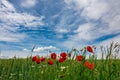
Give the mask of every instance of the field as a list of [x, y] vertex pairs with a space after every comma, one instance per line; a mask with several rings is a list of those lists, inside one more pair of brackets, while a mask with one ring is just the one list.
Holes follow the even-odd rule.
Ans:
[[[108, 48], [102, 47], [101, 48], [100, 47], [102, 56], [101, 59], [97, 59], [97, 56], [95, 56], [95, 47], [92, 52], [90, 47], [87, 51], [84, 47], [83, 49], [79, 51], [75, 49], [72, 49], [72, 52], [66, 53], [67, 55], [66, 59], [63, 61], [60, 60], [60, 59], [53, 55], [54, 56], [44, 58], [43, 60], [39, 58], [34, 58], [37, 56], [32, 56], [25, 59], [19, 59], [14, 57], [13, 59], [0, 59], [0, 80], [120, 80], [120, 61], [118, 55], [120, 47], [119, 45], [115, 44], [112, 43]], [[90, 58], [86, 58], [86, 52], [88, 51], [90, 55], [91, 54], [93, 54], [88, 57]], [[65, 55], [59, 55], [63, 57]], [[76, 57], [80, 55], [82, 57]], [[70, 55], [73, 54], [72, 56]], [[69, 57], [68, 55], [69, 53]]]

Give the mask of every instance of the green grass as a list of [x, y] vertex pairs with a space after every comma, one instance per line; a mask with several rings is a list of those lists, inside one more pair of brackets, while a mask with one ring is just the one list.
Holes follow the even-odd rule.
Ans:
[[[87, 80], [120, 80], [120, 60], [113, 60], [109, 61], [103, 60], [105, 61], [97, 60], [95, 65], [95, 69], [91, 70], [90, 70], [83, 66], [83, 63], [81, 62], [74, 61], [70, 60], [70, 61], [68, 60], [63, 63], [55, 64], [55, 62], [54, 61], [54, 65], [48, 65], [47, 62], [42, 62], [44, 63], [37, 64], [31, 61], [31, 59], [27, 58], [29, 59], [14, 59], [4, 60], [0, 60], [0, 80], [80, 80], [78, 79]], [[63, 69], [61, 69], [61, 67], [66, 67]]]
[[[111, 56], [113, 52], [111, 51], [114, 51], [113, 48], [115, 45], [113, 46], [108, 48], [104, 48], [104, 51], [101, 47], [101, 54], [107, 54], [105, 59], [102, 58], [98, 60], [93, 56], [92, 55], [90, 59], [85, 59], [85, 61], [88, 61], [94, 63], [95, 66], [93, 70], [91, 70], [85, 67], [84, 65], [84, 61], [81, 61], [79, 62], [73, 59], [69, 59], [62, 63], [58, 63], [57, 60], [54, 60], [54, 65], [49, 65], [47, 62], [47, 60], [43, 62], [39, 63], [41, 64], [36, 64], [34, 61], [33, 63], [30, 57], [29, 57], [25, 59], [19, 59], [15, 58], [11, 59], [0, 59], [0, 80], [120, 80], [120, 62], [119, 58], [114, 57], [114, 60]], [[78, 54], [80, 53], [75, 53]], [[73, 51], [72, 53], [74, 53]], [[84, 51], [83, 52], [84, 54]]]

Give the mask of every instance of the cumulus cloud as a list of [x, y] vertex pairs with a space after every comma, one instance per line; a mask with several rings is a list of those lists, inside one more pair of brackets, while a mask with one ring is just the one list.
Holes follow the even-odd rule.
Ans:
[[47, 47], [39, 47], [34, 49], [34, 52], [41, 52], [49, 50], [57, 50], [59, 49], [53, 46], [49, 46]]
[[22, 0], [21, 2], [21, 6], [26, 8], [30, 8], [35, 6], [37, 2], [37, 0]]

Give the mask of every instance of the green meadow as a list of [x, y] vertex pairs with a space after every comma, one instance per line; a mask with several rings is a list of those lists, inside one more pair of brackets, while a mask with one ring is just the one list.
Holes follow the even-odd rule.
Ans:
[[[38, 64], [34, 61], [31, 60], [32, 56], [25, 59], [19, 59], [15, 57], [11, 59], [0, 59], [0, 80], [120, 80], [120, 61], [119, 54], [120, 46], [117, 42], [116, 44], [111, 43], [109, 47], [100, 47], [99, 49], [101, 50], [100, 53], [102, 55], [100, 59], [97, 59], [97, 55], [95, 55], [97, 51], [95, 51], [96, 48], [92, 49], [96, 52], [88, 54], [93, 54], [88, 57], [90, 58], [86, 58], [86, 52], [87, 52], [84, 48], [81, 50], [73, 49], [69, 52], [67, 52], [74, 55], [70, 57], [69, 57], [63, 62], [59, 63], [57, 59], [56, 60], [52, 60], [54, 64], [53, 65], [49, 65], [47, 61], [51, 58], [49, 58], [46, 57], [45, 60], [46, 61], [41, 62]], [[92, 69], [87, 68], [84, 64], [86, 60], [87, 61], [93, 63], [94, 63], [94, 68]], [[82, 55], [83, 56], [83, 60], [81, 61], [76, 61], [75, 57], [78, 55]]]

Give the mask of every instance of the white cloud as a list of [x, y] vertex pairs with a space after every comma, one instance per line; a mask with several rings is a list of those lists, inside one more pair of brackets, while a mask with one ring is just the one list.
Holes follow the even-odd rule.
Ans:
[[92, 35], [94, 34], [89, 34], [92, 33], [93, 29], [94, 31], [95, 25], [95, 24], [90, 23], [86, 23], [81, 25], [80, 25], [77, 30], [73, 31], [76, 33], [73, 37], [75, 37], [73, 39], [77, 38], [77, 40], [81, 40], [79, 39], [84, 40], [92, 40], [96, 37]]
[[60, 28], [58, 28], [55, 30], [59, 33], [67, 33], [69, 31], [67, 29], [63, 29], [59, 27]]
[[[63, 46], [68, 48], [75, 47], [81, 47], [79, 46], [83, 45], [81, 46], [86, 45], [86, 42], [89, 42], [95, 39], [97, 36], [94, 36], [95, 34], [94, 35], [92, 31], [94, 31], [94, 29], [96, 25], [97, 24], [88, 23], [86, 23], [81, 25], [77, 28], [79, 29], [74, 30], [75, 34], [70, 36], [69, 37], [66, 41], [62, 43]], [[77, 45], [80, 44], [82, 45]], [[69, 46], [68, 47], [68, 45], [69, 45]]]
[[19, 26], [20, 25], [24, 25], [26, 27], [36, 27], [44, 25], [44, 22], [43, 24], [42, 19], [45, 17], [41, 16], [43, 17], [36, 17], [26, 13], [22, 13], [12, 12], [7, 11], [4, 11], [0, 12], [1, 17], [0, 15], [0, 20], [7, 25], [11, 25], [10, 26], [14, 25]]
[[53, 46], [49, 46], [47, 47], [39, 47], [34, 49], [34, 52], [41, 52], [49, 50], [57, 50], [59, 49]]
[[[106, 13], [108, 9], [108, 4], [104, 1], [106, 0], [64, 0], [66, 4], [70, 5], [68, 7], [72, 8], [73, 9], [78, 11], [79, 12], [80, 12], [80, 15], [87, 19], [96, 19], [94, 20], [101, 18], [99, 17], [103, 17], [101, 16]], [[81, 10], [83, 11], [81, 13], [80, 9]]]
[[[98, 1], [100, 0], [64, 0], [65, 4], [66, 3], [68, 8], [63, 9], [60, 13], [65, 13], [63, 14], [57, 14], [62, 17], [60, 17], [60, 22], [56, 25], [55, 30], [56, 28], [56, 32], [61, 33], [67, 33], [74, 30], [75, 28], [73, 27], [80, 27], [78, 28], [84, 30], [81, 32], [77, 32], [79, 33], [74, 35], [76, 38], [85, 39], [85, 40], [90, 39], [94, 39], [98, 37], [99, 33], [95, 34], [98, 36], [93, 36], [95, 35], [94, 33], [100, 30], [97, 30], [101, 28], [96, 28], [97, 26], [93, 25], [88, 26], [90, 27], [90, 28], [86, 30], [84, 29], [87, 28], [80, 24], [81, 21], [82, 23], [82, 19], [86, 19], [87, 22], [83, 24], [95, 24], [97, 25], [97, 23], [92, 22], [91, 19], [96, 20], [100, 19], [100, 18], [104, 16], [102, 15], [105, 15], [109, 9], [107, 2], [104, 0]], [[71, 9], [72, 10], [77, 12], [74, 13], [70, 12], [69, 9], [70, 7]], [[70, 20], [72, 22], [72, 19], [74, 19], [73, 23], [71, 23], [69, 25]], [[78, 16], [75, 20], [74, 17], [75, 17]], [[79, 26], [75, 25], [79, 23]], [[92, 31], [89, 30], [94, 30]], [[100, 33], [101, 35], [101, 30]], [[95, 27], [96, 29], [95, 31]], [[84, 27], [81, 27], [82, 26]]]
[[104, 41], [100, 42], [94, 45], [102, 45], [106, 46], [110, 45], [110, 43], [114, 42], [114, 43], [118, 42], [119, 44], [120, 40], [120, 35], [119, 35], [115, 37]]
[[[93, 39], [92, 34], [90, 34], [91, 31], [95, 25], [90, 23], [85, 23], [87, 24], [83, 24], [78, 27], [78, 29], [74, 30], [74, 33], [76, 34], [69, 36], [69, 38], [67, 40], [60, 44], [61, 45], [64, 47], [68, 48], [69, 49], [73, 48], [71, 47], [80, 48], [78, 47], [82, 48], [84, 45], [85, 47], [86, 42], [84, 41], [89, 41]], [[79, 46], [79, 44], [80, 44], [80, 45]], [[69, 45], [69, 46], [68, 47], [68, 45]]]
[[0, 0], [0, 12], [5, 11], [13, 11], [14, 13], [15, 9], [14, 6], [10, 4], [7, 0]]
[[[57, 21], [57, 25], [55, 22], [55, 28], [54, 28], [57, 33], [62, 33], [60, 34], [64, 33], [62, 34], [70, 32], [73, 27], [75, 27], [75, 24], [79, 21], [76, 19], [77, 20], [73, 20], [77, 14], [72, 12], [73, 11], [69, 11], [68, 8], [65, 7], [65, 8], [60, 11], [62, 12], [60, 12], [56, 15], [52, 17], [56, 19], [59, 18], [58, 23]], [[73, 24], [73, 22], [74, 22], [74, 23]]]
[[42, 27], [40, 26], [44, 25], [43, 21], [42, 21], [44, 17], [42, 16], [38, 17], [31, 15], [27, 13], [21, 13], [17, 12], [13, 5], [9, 2], [6, 0], [1, 0], [0, 3], [0, 23], [1, 21], [0, 26], [0, 35], [1, 33], [0, 37], [0, 41], [6, 41], [13, 42], [20, 41], [26, 37], [26, 34], [20, 33], [17, 32], [18, 29], [21, 25], [25, 27], [32, 27], [30, 28], [35, 27]]
[[55, 26], [55, 31], [58, 33], [65, 33], [69, 32], [69, 26], [67, 24], [68, 16], [64, 17], [66, 16], [62, 15], [61, 16], [60, 22]]
[[26, 8], [30, 8], [35, 6], [37, 2], [37, 0], [22, 0], [21, 5], [21, 6]]
[[107, 12], [107, 14], [102, 17], [102, 20], [103, 22], [108, 24], [109, 25], [108, 30], [108, 32], [117, 33], [120, 31], [120, 7], [119, 9], [120, 5], [120, 0], [116, 0], [112, 1], [114, 0], [109, 0], [108, 2], [110, 10]]
[[26, 48], [24, 48], [23, 51], [30, 51]]
[[108, 7], [107, 3], [104, 2], [99, 0], [92, 0], [89, 4], [88, 6], [84, 7], [83, 11], [81, 15], [89, 19], [95, 19], [96, 20], [102, 17], [102, 15], [103, 15], [108, 11]]
[[26, 34], [22, 33], [18, 33], [14, 32], [17, 30], [17, 27], [12, 27], [7, 25], [1, 24], [0, 25], [0, 41], [14, 42], [18, 42], [26, 37]]
[[[71, 0], [64, 0], [67, 5], [68, 3], [68, 7], [70, 6], [71, 8], [76, 10], [79, 14], [80, 15], [84, 18], [88, 20], [88, 19], [93, 19], [97, 20], [101, 18], [101, 22], [106, 23], [104, 24], [108, 24], [107, 29], [109, 31], [105, 31], [103, 28], [103, 33], [107, 33], [105, 32], [110, 33], [115, 32], [117, 31], [118, 33], [120, 29], [119, 24], [120, 26], [120, 11], [119, 6], [120, 8], [119, 4], [120, 6], [120, 1], [118, 0], [113, 0], [115, 1], [111, 0], [107, 1], [109, 0], [73, 0], [75, 1]], [[107, 26], [102, 26], [100, 27], [104, 28]], [[88, 21], [91, 22], [90, 20]], [[102, 28], [97, 28], [100, 29]], [[74, 3], [74, 7], [73, 5]], [[100, 32], [102, 32], [101, 30]]]
[[7, 52], [9, 51], [4, 51], [2, 52], [2, 56], [0, 56], [0, 58], [11, 58], [15, 57], [20, 58], [26, 58], [30, 56], [30, 52], [22, 51], [12, 51], [14, 50], [11, 51]]
[[42, 18], [43, 20], [44, 16], [37, 17], [29, 14], [27, 13], [18, 13], [10, 2], [3, 0], [2, 0], [0, 4], [1, 4], [0, 7], [0, 18], [1, 22], [7, 25], [17, 25], [15, 26], [19, 25], [23, 25], [27, 27], [36, 27], [37, 25], [37, 27], [45, 24], [43, 23]]
[[64, 2], [69, 6], [67, 7], [72, 8], [76, 10], [79, 10], [87, 6], [88, 6], [91, 1], [92, 0], [64, 0]]
[[[79, 48], [79, 49], [82, 48], [90, 43], [95, 43], [91, 41], [95, 41], [93, 40], [98, 39], [103, 36], [111, 34], [116, 34], [120, 32], [120, 8], [119, 10], [120, 5], [120, 1], [118, 0], [112, 1], [114, 0], [108, 0], [110, 1], [106, 0], [64, 0], [68, 7], [69, 8], [78, 12], [75, 12], [81, 16], [77, 16], [84, 19], [86, 19], [87, 22], [83, 24], [80, 24], [76, 27], [79, 27], [75, 30], [74, 31], [75, 34], [70, 36], [69, 37], [69, 38], [64, 41], [65, 42], [60, 43], [60, 45], [66, 48], [71, 49], [72, 47]], [[111, 39], [112, 38], [103, 41], [98, 44], [98, 43], [94, 45], [102, 45], [107, 44], [105, 45], [111, 44], [109, 43], [113, 41], [115, 42], [119, 42], [120, 40], [120, 36], [116, 35], [115, 37]], [[65, 17], [64, 21], [65, 23], [65, 19], [66, 19]], [[98, 21], [96, 21], [94, 20], [98, 20]], [[81, 19], [77, 20], [78, 21]], [[100, 21], [100, 23], [98, 22], [99, 21]], [[71, 14], [70, 16], [72, 16]], [[92, 18], [93, 20], [91, 20]], [[74, 24], [76, 24], [75, 22]]]

